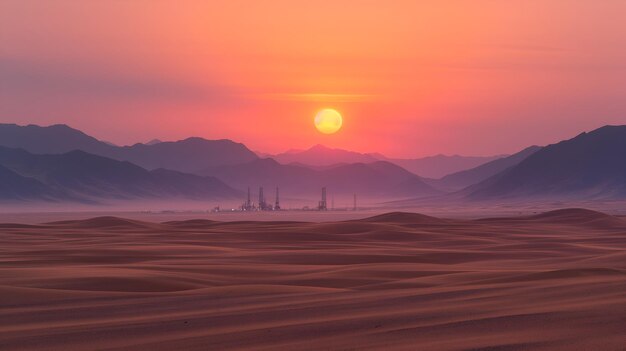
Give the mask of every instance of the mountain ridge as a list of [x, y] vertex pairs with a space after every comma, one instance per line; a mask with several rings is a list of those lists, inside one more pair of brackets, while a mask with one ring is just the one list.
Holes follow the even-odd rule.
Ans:
[[322, 187], [328, 187], [330, 191], [337, 194], [350, 195], [354, 193], [373, 196], [428, 196], [442, 193], [424, 182], [421, 178], [394, 164], [384, 161], [377, 161], [373, 163], [364, 163], [342, 164], [328, 167], [318, 170], [292, 164], [284, 165], [271, 158], [254, 160], [249, 163], [223, 167], [217, 167], [204, 170], [201, 174], [210, 175], [223, 180], [230, 186], [242, 189], [250, 186], [254, 188], [261, 186], [270, 188], [278, 186], [287, 193], [294, 195], [305, 195], [318, 194]]
[[150, 171], [126, 161], [120, 161], [77, 150], [62, 154], [32, 154], [22, 149], [15, 149], [0, 147], [0, 178], [15, 185], [26, 184], [26, 187], [13, 187], [13, 193], [4, 187], [0, 187], [0, 200], [35, 200], [58, 201], [64, 200], [88, 203], [96, 203], [107, 200], [119, 199], [126, 200], [131, 199], [160, 198], [164, 199], [171, 198], [198, 199], [229, 198], [240, 196], [240, 192], [236, 191], [219, 180], [211, 177], [203, 177], [174, 171], [156, 170]]
[[62, 124], [58, 124], [45, 127], [34, 125], [20, 126], [16, 124], [0, 124], [0, 146], [12, 148], [20, 148], [34, 154], [61, 154], [76, 150], [81, 150], [88, 153], [122, 161], [129, 161], [147, 169], [165, 168], [190, 173], [207, 167], [246, 162], [259, 158], [244, 145], [227, 139], [209, 140], [198, 137], [190, 137], [183, 140], [148, 144], [137, 143], [129, 146], [114, 146], [90, 136], [81, 131]]
[[445, 155], [441, 154], [419, 158], [410, 159], [394, 158], [387, 157], [379, 153], [363, 153], [337, 148], [331, 148], [321, 144], [317, 144], [305, 150], [291, 149], [285, 152], [273, 155], [262, 153], [256, 153], [265, 157], [269, 157], [273, 158], [282, 164], [299, 164], [307, 166], [320, 167], [330, 166], [334, 164], [351, 163], [372, 163], [378, 161], [385, 161], [393, 163], [421, 177], [430, 178], [438, 178], [447, 174], [471, 168], [502, 157], [502, 155], [490, 156], [475, 156]]
[[549, 145], [534, 153], [516, 165], [484, 181], [469, 187], [465, 192], [467, 198], [476, 200], [483, 199], [498, 199], [528, 197], [541, 198], [557, 197], [562, 198], [626, 198], [626, 126], [605, 126], [589, 132], [584, 132], [573, 138]]
[[461, 171], [447, 175], [439, 179], [433, 180], [429, 180], [429, 184], [444, 190], [451, 191], [460, 190], [471, 185], [476, 184], [493, 176], [517, 164], [535, 152], [542, 148], [534, 145], [526, 148], [512, 155], [494, 160], [470, 169]]

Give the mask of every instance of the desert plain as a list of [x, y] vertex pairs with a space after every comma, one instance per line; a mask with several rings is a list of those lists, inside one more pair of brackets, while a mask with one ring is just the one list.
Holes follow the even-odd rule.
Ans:
[[626, 350], [626, 219], [585, 209], [566, 209], [525, 216], [469, 219], [449, 219], [410, 213], [393, 212], [367, 218], [327, 222], [285, 221], [216, 221], [204, 219], [155, 222], [109, 216], [38, 224], [0, 224], [0, 350]]

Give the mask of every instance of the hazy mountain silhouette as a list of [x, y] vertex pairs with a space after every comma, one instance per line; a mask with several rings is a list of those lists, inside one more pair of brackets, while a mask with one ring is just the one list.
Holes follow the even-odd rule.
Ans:
[[[149, 171], [129, 162], [115, 160], [77, 150], [62, 154], [45, 155], [35, 155], [19, 149], [0, 147], [0, 165], [2, 165], [2, 179], [16, 186], [0, 188], [0, 199], [23, 198], [54, 199], [71, 199], [85, 201], [96, 201], [103, 199], [175, 198], [198, 199], [221, 198], [239, 196], [238, 192], [213, 177], [205, 177], [164, 170]], [[19, 189], [17, 193], [10, 191], [10, 189]]]
[[155, 138], [156, 139], [153, 139], [143, 144], [148, 145], [152, 145], [164, 142], [160, 140]]
[[329, 148], [318, 144], [306, 150], [290, 150], [284, 153], [271, 156], [270, 157], [282, 164], [288, 164], [293, 163], [314, 166], [326, 166], [345, 163], [369, 163], [377, 161], [379, 160], [371, 155], [340, 149]]
[[471, 185], [476, 184], [489, 178], [509, 168], [518, 164], [529, 156], [541, 149], [539, 146], [530, 146], [521, 151], [510, 156], [497, 159], [486, 163], [474, 168], [454, 173], [437, 180], [429, 180], [429, 184], [446, 191], [453, 191], [462, 189]]
[[0, 200], [18, 200], [41, 199], [47, 199], [60, 198], [64, 197], [62, 193], [55, 193], [55, 191], [44, 184], [32, 178], [22, 176], [7, 168], [0, 165]]
[[626, 198], [626, 126], [606, 126], [588, 133], [583, 133], [572, 139], [547, 146], [531, 155], [518, 164], [480, 183], [468, 188], [463, 192], [471, 199], [492, 199], [516, 197], [528, 197], [585, 198]]
[[208, 140], [195, 137], [173, 142], [161, 142], [148, 145], [139, 143], [131, 146], [117, 147], [98, 140], [80, 131], [64, 125], [55, 125], [47, 127], [42, 127], [33, 125], [23, 126], [12, 124], [0, 124], [0, 146], [23, 149], [33, 154], [58, 154], [76, 150], [124, 161], [129, 161], [144, 168], [151, 169], [165, 168], [185, 172], [192, 172], [210, 167], [248, 162], [259, 158], [242, 144], [227, 140]]
[[411, 159], [405, 159], [387, 158], [383, 156], [381, 159], [395, 164], [406, 169], [411, 172], [425, 178], [440, 178], [449, 174], [473, 168], [491, 161], [506, 157], [506, 155], [490, 156], [466, 156], [454, 155], [450, 156], [446, 155], [436, 155], [427, 157]]
[[258, 157], [243, 144], [224, 139], [220, 140], [209, 140], [194, 137], [174, 142], [163, 142], [151, 145], [137, 144], [120, 148], [110, 157], [120, 160], [126, 160], [148, 169], [154, 169], [163, 168], [192, 173], [210, 167], [243, 163], [258, 159]]
[[[442, 190], [449, 191], [466, 188], [446, 198], [463, 198], [479, 200], [534, 197], [565, 198], [626, 198], [626, 126], [607, 126], [543, 148], [533, 146], [505, 158], [488, 157], [438, 156], [409, 160], [371, 161], [385, 156], [377, 154], [362, 154], [318, 145], [308, 150], [294, 150], [281, 154], [283, 164], [272, 159], [261, 159], [244, 145], [228, 140], [211, 140], [192, 138], [174, 142], [161, 142], [120, 147], [108, 144], [64, 125], [46, 127], [0, 124], [0, 144], [10, 147], [0, 147], [0, 199], [9, 200], [22, 199], [75, 200], [88, 201], [106, 198], [210, 198], [239, 196], [247, 186], [272, 188], [278, 186], [292, 196], [318, 194], [321, 187], [327, 186], [333, 194], [359, 194], [371, 197], [417, 198], [441, 194]], [[473, 163], [484, 163], [473, 168], [448, 175], [436, 180], [422, 178], [413, 172], [442, 173], [455, 167], [464, 167]], [[411, 167], [412, 173], [401, 166]]]
[[[112, 197], [117, 198], [183, 196], [188, 197], [218, 196], [232, 194], [232, 188], [220, 193], [219, 186], [211, 189], [206, 178], [164, 170], [166, 169], [214, 176], [241, 190], [249, 186], [279, 186], [289, 193], [302, 195], [318, 194], [322, 186], [335, 188], [335, 193], [366, 193], [371, 196], [418, 196], [432, 195], [439, 192], [423, 182], [421, 178], [391, 163], [377, 161], [372, 156], [363, 156], [364, 160], [377, 162], [369, 163], [348, 163], [315, 167], [291, 165], [282, 165], [273, 160], [262, 160], [243, 145], [227, 140], [207, 140], [200, 138], [190, 138], [175, 142], [161, 142], [150, 145], [142, 144], [120, 147], [110, 145], [64, 125], [46, 127], [32, 126], [0, 125], [0, 137], [7, 135], [20, 136], [0, 140], [0, 144], [6, 144], [27, 150], [4, 150], [0, 163], [16, 173], [16, 179], [39, 181], [44, 187], [41, 192], [53, 193], [55, 197], [86, 198]], [[317, 156], [337, 155], [330, 163], [347, 160], [360, 154], [317, 146], [308, 151], [312, 161]], [[53, 153], [56, 155], [41, 155], [41, 153]], [[149, 173], [146, 169], [156, 170]]]
[[294, 196], [318, 194], [321, 187], [327, 186], [332, 193], [345, 195], [355, 193], [372, 197], [379, 196], [409, 197], [428, 196], [441, 193], [426, 183], [419, 177], [389, 162], [379, 161], [367, 164], [363, 163], [344, 164], [329, 167], [319, 170], [297, 165], [283, 165], [270, 158], [257, 160], [244, 164], [206, 169], [203, 174], [215, 176], [235, 188], [243, 189], [249, 186], [256, 188], [261, 185], [270, 188], [278, 186], [282, 189], [283, 193]]
[[60, 124], [43, 127], [35, 125], [20, 126], [15, 124], [0, 124], [0, 146], [12, 148], [20, 148], [35, 154], [57, 154], [64, 153], [75, 150], [82, 150], [86, 152], [97, 154], [105, 154], [110, 153], [117, 147], [92, 137], [78, 130], [68, 127], [70, 126]]
[[306, 150], [290, 150], [284, 153], [272, 155], [261, 154], [270, 157], [282, 164], [299, 164], [307, 166], [328, 166], [338, 164], [361, 163], [370, 163], [378, 161], [385, 161], [393, 163], [408, 170], [413, 173], [422, 177], [427, 177], [438, 178], [447, 174], [462, 170], [469, 169], [501, 157], [501, 156], [482, 157], [452, 156], [441, 155], [412, 159], [407, 159], [389, 158], [379, 153], [361, 153], [340, 149], [329, 148], [322, 145], [316, 145]]

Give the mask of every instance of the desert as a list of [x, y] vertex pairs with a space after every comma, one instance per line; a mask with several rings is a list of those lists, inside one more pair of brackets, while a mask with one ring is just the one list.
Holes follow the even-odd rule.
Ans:
[[0, 349], [19, 350], [492, 350], [623, 350], [626, 343], [626, 219], [585, 209], [563, 209], [534, 215], [471, 219], [447, 219], [399, 211], [361, 219], [330, 222], [181, 220], [158, 223], [110, 216], [39, 224], [0, 224]]

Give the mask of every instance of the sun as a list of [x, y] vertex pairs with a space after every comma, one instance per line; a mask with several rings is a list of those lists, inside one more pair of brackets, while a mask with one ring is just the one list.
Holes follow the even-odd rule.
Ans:
[[341, 114], [337, 111], [333, 109], [327, 108], [319, 111], [316, 115], [314, 119], [314, 123], [316, 127], [321, 133], [328, 134], [333, 134], [337, 132], [341, 128], [342, 124], [342, 118]]

